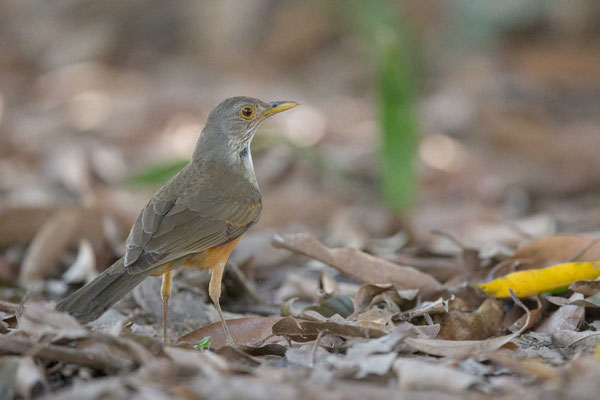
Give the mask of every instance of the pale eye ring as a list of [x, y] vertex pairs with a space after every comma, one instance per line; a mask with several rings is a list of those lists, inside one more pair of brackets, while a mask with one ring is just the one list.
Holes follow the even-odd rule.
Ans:
[[254, 115], [254, 109], [253, 107], [249, 105], [246, 105], [240, 108], [240, 116], [241, 116], [245, 119], [251, 119]]

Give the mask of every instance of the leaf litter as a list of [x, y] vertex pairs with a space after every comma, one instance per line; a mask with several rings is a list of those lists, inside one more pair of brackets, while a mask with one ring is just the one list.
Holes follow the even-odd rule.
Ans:
[[[0, 336], [0, 352], [6, 356], [2, 368], [13, 365], [18, 373], [4, 383], [11, 396], [45, 393], [56, 385], [92, 391], [97, 390], [91, 376], [97, 373], [110, 378], [116, 394], [132, 389], [142, 394], [148, 384], [160, 391], [173, 390], [181, 384], [195, 393], [205, 393], [194, 384], [198, 379], [232, 380], [237, 376], [259, 377], [268, 385], [280, 385], [269, 370], [305, 377], [318, 387], [336, 382], [344, 387], [355, 381], [363, 381], [374, 389], [383, 382], [402, 391], [444, 393], [445, 397], [463, 393], [504, 395], [512, 392], [498, 383], [500, 378], [508, 379], [521, 391], [533, 380], [541, 385], [560, 383], [564, 378], [563, 370], [575, 359], [593, 358], [600, 338], [593, 324], [585, 330], [586, 310], [600, 290], [597, 280], [572, 282], [570, 297], [543, 295], [520, 301], [509, 287], [509, 300], [486, 297], [473, 286], [447, 287], [426, 274], [353, 249], [329, 249], [308, 234], [276, 237], [276, 246], [322, 261], [340, 271], [336, 275], [323, 270], [314, 278], [314, 293], [306, 298], [310, 306], [296, 307], [292, 296], [279, 317], [250, 315], [227, 320], [236, 345], [226, 344], [220, 321], [189, 330], [174, 343], [166, 345], [147, 335], [158, 336], [155, 324], [159, 318], [143, 313], [125, 315], [112, 309], [99, 320], [83, 327], [67, 314], [53, 312], [51, 304], [29, 301], [21, 305], [6, 303], [2, 308], [3, 314], [16, 316], [16, 323]], [[86, 281], [90, 265], [91, 246], [82, 241], [77, 257], [65, 277], [77, 277], [74, 281]], [[157, 294], [150, 288], [138, 291], [130, 300], [143, 310], [153, 308], [146, 303]], [[356, 272], [364, 265], [373, 273]], [[279, 377], [291, 385], [294, 379]], [[399, 284], [404, 273], [408, 279]]]

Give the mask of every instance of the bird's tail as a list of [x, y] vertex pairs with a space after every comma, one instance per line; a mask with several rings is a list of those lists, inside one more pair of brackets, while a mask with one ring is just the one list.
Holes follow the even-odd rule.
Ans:
[[104, 312], [147, 277], [150, 272], [144, 272], [132, 274], [127, 272], [124, 267], [123, 257], [121, 258], [92, 281], [87, 284], [58, 303], [56, 309], [73, 315], [79, 322], [84, 323], [94, 320], [101, 316]]

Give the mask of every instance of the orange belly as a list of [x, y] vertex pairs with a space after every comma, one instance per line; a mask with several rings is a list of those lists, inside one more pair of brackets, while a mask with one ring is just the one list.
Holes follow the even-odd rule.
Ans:
[[[221, 246], [212, 248], [202, 252], [188, 255], [185, 259], [182, 264], [183, 267], [193, 267], [210, 269], [214, 266], [227, 261], [231, 253], [237, 244], [241, 239], [242, 235], [228, 244]], [[153, 276], [159, 276], [173, 269], [178, 265], [177, 260], [160, 267], [151, 274]]]

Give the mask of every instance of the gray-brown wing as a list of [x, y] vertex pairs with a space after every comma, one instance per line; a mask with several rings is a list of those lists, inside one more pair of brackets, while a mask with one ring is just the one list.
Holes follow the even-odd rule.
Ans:
[[191, 253], [199, 252], [210, 248], [226, 244], [243, 234], [249, 227], [258, 221], [261, 211], [261, 195], [257, 192], [243, 200], [213, 197], [209, 198], [199, 198], [195, 196], [186, 200], [178, 199], [174, 201], [152, 199], [137, 219], [126, 243], [125, 265], [130, 272], [139, 272], [179, 258]]

